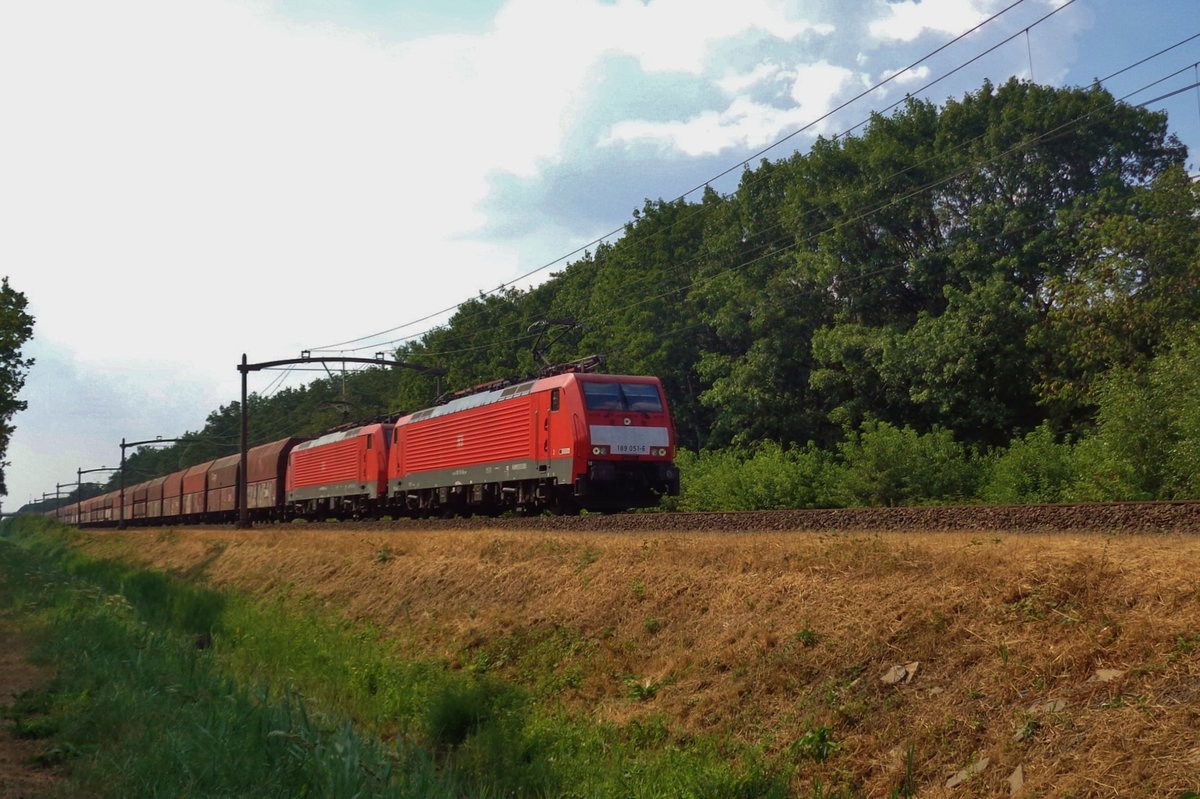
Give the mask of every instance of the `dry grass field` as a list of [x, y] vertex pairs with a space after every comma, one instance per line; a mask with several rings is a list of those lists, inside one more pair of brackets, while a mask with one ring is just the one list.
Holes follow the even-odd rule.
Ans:
[[1178, 797], [1200, 789], [1200, 537], [1172, 535], [953, 533], [694, 533], [580, 534], [508, 531], [373, 531], [328, 525], [265, 530], [193, 529], [84, 533], [81, 545], [89, 554], [149, 565], [211, 585], [333, 613], [377, 628], [404, 657], [437, 657], [453, 668], [485, 670], [525, 685], [542, 699], [603, 721], [645, 724], [682, 741], [693, 735], [727, 736], [763, 745], [767, 752], [799, 763], [795, 793], [812, 797], [817, 783], [863, 785], [869, 796], [886, 796], [908, 776], [917, 796]]

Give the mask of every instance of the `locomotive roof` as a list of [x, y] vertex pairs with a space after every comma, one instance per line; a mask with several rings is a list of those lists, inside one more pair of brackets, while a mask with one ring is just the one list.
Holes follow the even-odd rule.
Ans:
[[370, 431], [374, 428], [382, 429], [391, 425], [375, 423], [361, 426], [346, 430], [332, 433], [297, 444], [293, 450], [299, 451], [330, 444], [339, 441], [351, 439]]
[[528, 395], [532, 390], [537, 380], [532, 380], [506, 387], [502, 389], [482, 392], [453, 400], [442, 405], [418, 411], [410, 415], [409, 420], [413, 422], [447, 415], [478, 407], [514, 397]]
[[657, 378], [649, 376], [614, 375], [570, 372], [543, 378], [536, 378], [500, 389], [485, 391], [452, 400], [441, 405], [417, 411], [401, 419], [411, 423], [452, 414], [516, 397], [528, 395], [535, 390], [544, 390], [565, 385], [574, 380], [582, 379], [586, 381], [594, 380], [598, 382], [635, 381], [657, 382]]

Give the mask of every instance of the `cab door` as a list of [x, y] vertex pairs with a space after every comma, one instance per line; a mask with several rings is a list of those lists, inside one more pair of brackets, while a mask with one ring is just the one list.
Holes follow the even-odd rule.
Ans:
[[575, 448], [577, 433], [572, 423], [572, 414], [567, 401], [567, 392], [561, 388], [554, 388], [550, 390], [544, 430], [543, 450], [548, 461], [550, 473], [558, 477], [560, 483], [571, 483], [572, 464], [571, 459], [576, 455]]

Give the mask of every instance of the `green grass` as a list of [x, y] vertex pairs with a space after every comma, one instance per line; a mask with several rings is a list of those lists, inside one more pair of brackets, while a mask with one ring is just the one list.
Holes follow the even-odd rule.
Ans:
[[0, 610], [36, 636], [36, 658], [54, 667], [57, 677], [43, 694], [25, 698], [10, 710], [20, 730], [45, 743], [44, 762], [65, 764], [70, 781], [61, 794], [124, 797], [393, 797], [575, 796], [580, 797], [781, 797], [787, 795], [789, 770], [771, 765], [752, 748], [673, 734], [662, 719], [621, 726], [600, 724], [564, 712], [554, 694], [567, 688], [557, 657], [585, 648], [576, 635], [563, 630], [513, 646], [511, 656], [535, 671], [522, 689], [483, 669], [455, 671], [439, 661], [402, 657], [377, 630], [331, 619], [315, 609], [215, 592], [171, 576], [86, 557], [71, 547], [71, 533], [41, 519], [7, 521], [0, 529]]

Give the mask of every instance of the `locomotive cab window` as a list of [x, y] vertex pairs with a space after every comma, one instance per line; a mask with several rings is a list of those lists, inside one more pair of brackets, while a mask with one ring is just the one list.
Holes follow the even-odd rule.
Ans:
[[619, 383], [583, 383], [587, 409], [593, 411], [609, 410], [614, 411], [624, 410], [624, 405], [620, 391]]
[[624, 411], [663, 412], [663, 405], [657, 387], [651, 384], [585, 382], [583, 386], [587, 409], [593, 411]]
[[649, 384], [621, 384], [622, 391], [625, 399], [627, 409], [631, 411], [662, 412], [663, 408], [657, 387]]
[[555, 412], [559, 410], [560, 406], [560, 389], [555, 388], [551, 390], [550, 397], [550, 411]]

